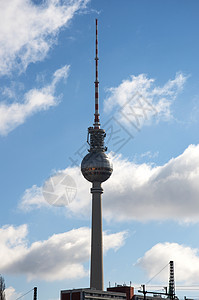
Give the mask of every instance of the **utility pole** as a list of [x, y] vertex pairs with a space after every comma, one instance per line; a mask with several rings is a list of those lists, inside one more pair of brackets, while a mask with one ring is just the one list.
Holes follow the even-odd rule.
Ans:
[[143, 293], [144, 299], [145, 300], [146, 300], [146, 296], [147, 292], [145, 286], [146, 285], [141, 285], [142, 289], [142, 291], [139, 290], [137, 291]]
[[143, 290], [138, 290], [138, 292], [143, 293], [144, 297], [144, 300], [146, 300], [146, 295], [149, 294], [158, 295], [162, 295], [169, 296], [169, 294], [167, 292], [167, 288], [163, 288], [165, 289], [165, 292], [156, 292], [148, 291], [146, 290], [146, 286], [145, 285], [141, 285], [142, 289]]
[[[164, 287], [165, 292], [158, 292], [146, 291], [146, 286], [141, 284], [142, 290], [138, 290], [138, 292], [142, 293], [144, 296], [144, 300], [146, 300], [146, 294], [162, 295], [169, 296], [167, 297], [171, 300], [176, 300], [175, 289], [174, 271], [174, 261], [170, 261], [169, 263], [170, 267], [169, 286], [169, 289], [166, 288], [168, 287]], [[167, 265], [166, 265], [156, 276], [164, 269]], [[151, 281], [150, 279], [149, 283]], [[153, 279], [155, 276], [152, 278]]]

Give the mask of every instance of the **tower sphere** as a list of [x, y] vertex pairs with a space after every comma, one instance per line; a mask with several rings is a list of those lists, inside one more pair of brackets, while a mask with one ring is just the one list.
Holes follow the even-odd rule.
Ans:
[[83, 158], [81, 165], [81, 171], [83, 175], [86, 179], [87, 180], [91, 182], [103, 182], [107, 180], [111, 175], [113, 170], [112, 164], [108, 157], [104, 152], [92, 151]]

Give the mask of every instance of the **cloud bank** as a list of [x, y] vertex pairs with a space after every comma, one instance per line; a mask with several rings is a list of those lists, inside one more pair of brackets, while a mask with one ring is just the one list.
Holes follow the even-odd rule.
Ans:
[[[155, 166], [148, 164], [137, 164], [119, 156], [113, 158], [114, 171], [110, 179], [102, 185], [105, 191], [103, 195], [103, 216], [108, 220], [120, 221], [133, 220], [144, 222], [152, 220], [166, 220], [171, 219], [181, 222], [199, 222], [199, 203], [198, 199], [199, 191], [199, 145], [190, 145], [182, 154], [175, 158], [173, 158], [162, 166]], [[63, 172], [67, 173], [75, 180], [77, 188], [77, 196], [66, 208], [68, 215], [77, 216], [82, 215], [89, 216], [91, 207], [90, 184], [82, 176], [78, 167], [64, 169]], [[42, 188], [35, 185], [31, 188], [26, 190], [19, 204], [20, 209], [24, 211], [40, 208], [43, 206], [49, 206], [42, 196]]]
[[8, 2], [4, 1], [0, 1], [0, 45], [1, 43], [0, 52], [0, 75], [9, 75], [13, 70], [24, 71], [30, 63], [34, 63], [43, 60], [46, 56], [49, 50], [56, 41], [57, 35], [62, 28], [69, 25], [70, 20], [73, 18], [75, 13], [86, 7], [88, 0], [73, 0], [69, 1], [53, 0], [42, 1], [42, 4], [38, 5], [29, 0], [11, 0]]
[[[43, 60], [47, 55], [50, 49], [57, 41], [57, 37], [60, 30], [68, 26], [75, 14], [85, 9], [89, 0], [48, 0], [40, 1], [39, 5], [30, 0], [11, 0], [8, 2], [0, 0], [0, 76], [10, 76], [15, 74], [19, 75], [26, 70], [28, 65]], [[52, 106], [57, 105], [58, 100], [55, 96], [55, 89], [56, 85], [61, 78], [65, 78], [68, 74], [69, 66], [65, 66], [54, 73], [52, 83], [40, 89], [33, 88], [24, 94], [23, 98], [16, 102], [16, 97], [14, 89], [16, 82], [12, 82], [11, 87], [1, 87], [2, 97], [8, 101], [0, 102], [0, 135], [6, 135], [18, 126], [26, 121], [28, 117], [42, 110], [47, 110]]]
[[58, 104], [59, 98], [55, 96], [56, 86], [60, 80], [64, 78], [66, 79], [68, 75], [69, 71], [69, 66], [65, 65], [65, 66], [55, 71], [52, 81], [50, 84], [40, 89], [32, 89], [27, 92], [24, 96], [23, 101], [19, 102], [14, 102], [10, 104], [1, 102], [0, 105], [0, 135], [6, 135], [14, 129], [25, 122], [27, 118], [36, 113], [40, 111], [49, 109], [49, 108]]
[[[167, 265], [170, 260], [174, 261], [175, 274], [175, 278], [177, 282], [186, 282], [186, 284], [197, 284], [199, 275], [199, 249], [193, 248], [175, 243], [171, 243], [165, 242], [167, 243], [159, 243], [157, 244], [144, 254], [144, 256], [137, 261], [137, 265], [145, 270], [149, 276], [150, 279], [159, 272], [163, 267]], [[168, 281], [168, 270], [169, 266], [165, 269], [156, 277], [155, 281], [163, 282]]]
[[141, 74], [137, 76], [130, 75], [130, 79], [123, 80], [119, 86], [107, 89], [109, 96], [105, 99], [104, 104], [104, 112], [111, 112], [114, 108], [118, 108], [116, 114], [118, 119], [124, 124], [133, 129], [140, 130], [144, 124], [149, 124], [151, 120], [155, 117], [157, 121], [162, 120], [169, 120], [173, 117], [172, 115], [171, 106], [173, 102], [182, 90], [188, 77], [178, 72], [173, 80], [169, 80], [161, 87], [155, 85], [155, 80], [152, 78], [148, 78], [145, 74]]
[[[0, 256], [5, 258], [0, 261], [0, 269], [3, 274], [26, 275], [29, 281], [35, 278], [50, 281], [68, 279], [80, 278], [88, 275], [88, 271], [84, 267], [84, 263], [87, 262], [90, 256], [90, 229], [85, 227], [74, 229], [70, 231], [53, 235], [46, 240], [34, 242], [30, 246], [27, 238], [28, 232], [27, 224], [26, 226], [25, 224], [18, 227], [10, 226], [5, 226], [0, 229]], [[124, 244], [126, 236], [126, 231], [115, 233], [112, 234], [104, 233], [104, 248], [105, 252], [111, 249], [117, 250], [119, 248]]]

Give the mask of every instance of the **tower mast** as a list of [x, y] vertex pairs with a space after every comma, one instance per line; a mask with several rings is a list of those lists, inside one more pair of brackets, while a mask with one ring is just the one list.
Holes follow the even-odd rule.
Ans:
[[95, 65], [95, 69], [96, 73], [95, 80], [95, 112], [94, 127], [95, 129], [99, 129], [100, 128], [99, 117], [99, 89], [98, 72], [98, 59], [99, 61], [98, 54], [98, 21], [96, 18], [96, 48]]
[[83, 159], [81, 165], [81, 170], [83, 175], [88, 181], [92, 182], [91, 195], [92, 193], [92, 215], [91, 250], [91, 261], [90, 284], [90, 288], [93, 288], [97, 290], [103, 290], [103, 246], [102, 242], [103, 238], [102, 233], [102, 200], [101, 196], [103, 192], [101, 185], [101, 183], [107, 180], [111, 175], [113, 170], [112, 165], [108, 157], [104, 152], [108, 149], [104, 146], [105, 130], [100, 128], [99, 117], [99, 92], [98, 69], [98, 21], [96, 18], [96, 44], [95, 69], [96, 73], [95, 84], [95, 110], [94, 127], [88, 127], [88, 143], [90, 146], [89, 152]]

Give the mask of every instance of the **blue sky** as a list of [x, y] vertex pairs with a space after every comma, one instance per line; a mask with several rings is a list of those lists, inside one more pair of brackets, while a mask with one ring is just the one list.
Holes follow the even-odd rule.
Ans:
[[[199, 206], [198, 202], [199, 158], [198, 129], [199, 121], [199, 45], [198, 38], [199, 34], [198, 1], [170, 0], [165, 1], [95, 0], [52, 0], [47, 1], [13, 0], [0, 2], [0, 92], [1, 96], [0, 107], [1, 204], [0, 221], [0, 270], [6, 281], [8, 300], [13, 300], [34, 287], [38, 287], [39, 299], [57, 300], [61, 289], [89, 287], [89, 252], [91, 200], [90, 185], [82, 176], [79, 170], [80, 161], [86, 153], [87, 128], [93, 124], [94, 102], [95, 17], [99, 20], [99, 55], [100, 113], [101, 123], [107, 132], [106, 142], [109, 154], [113, 161], [114, 171], [112, 176], [103, 186], [104, 274], [105, 286], [132, 282], [137, 287], [147, 282], [171, 260], [175, 262], [176, 279], [177, 285], [198, 286], [199, 266], [199, 246], [197, 237], [199, 232]], [[58, 207], [50, 204], [44, 192], [51, 179], [55, 181], [67, 175], [72, 181], [74, 193], [67, 205]], [[168, 267], [149, 284], [164, 286], [168, 284]], [[181, 299], [185, 295], [198, 297], [198, 292], [176, 290]], [[58, 197], [63, 196], [63, 190], [56, 190]], [[22, 299], [31, 299], [33, 295], [29, 294]]]

